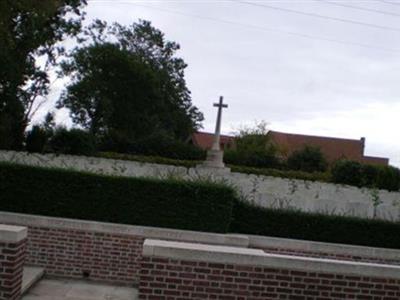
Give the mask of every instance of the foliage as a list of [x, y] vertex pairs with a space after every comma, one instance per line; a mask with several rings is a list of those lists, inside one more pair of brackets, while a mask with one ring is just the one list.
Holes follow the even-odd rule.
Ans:
[[267, 125], [266, 121], [261, 121], [253, 127], [245, 127], [241, 129], [235, 139], [235, 145], [234, 149], [226, 150], [224, 156], [224, 160], [226, 164], [242, 165], [250, 167], [270, 168], [279, 167], [279, 161], [276, 156], [277, 149], [270, 141], [268, 134]]
[[201, 161], [173, 159], [157, 156], [150, 156], [126, 154], [122, 153], [106, 152], [98, 152], [96, 156], [109, 159], [125, 160], [130, 161], [134, 161], [143, 163], [147, 163], [160, 164], [169, 165], [180, 166], [188, 168], [195, 167], [196, 165], [201, 163]]
[[79, 129], [68, 129], [61, 127], [56, 129], [54, 135], [50, 140], [50, 146], [53, 152], [58, 153], [68, 154], [75, 155], [84, 155], [88, 156], [96, 154], [96, 145], [95, 138], [91, 134], [86, 131]]
[[125, 144], [118, 142], [113, 143], [109, 138], [108, 140], [108, 145], [103, 144], [102, 150], [115, 150], [121, 153], [126, 153], [136, 155], [143, 155], [156, 156], [166, 158], [182, 160], [204, 160], [206, 156], [206, 152], [203, 150], [195, 146], [173, 138], [164, 134], [156, 133], [145, 137], [141, 138]]
[[[58, 57], [63, 54], [64, 49], [57, 44], [67, 37], [76, 35], [80, 28], [82, 18], [81, 9], [86, 4], [86, 0], [43, 0], [39, 1], [19, 0], [2, 0], [0, 4], [0, 123], [0, 148], [9, 149], [21, 149], [25, 130], [31, 118], [49, 91], [49, 85], [48, 72], [51, 66], [55, 65]], [[43, 62], [38, 64], [38, 58]]]
[[39, 125], [34, 125], [30, 131], [28, 131], [26, 139], [26, 150], [29, 152], [34, 152], [43, 153], [47, 142], [49, 137], [48, 133], [44, 128]]
[[70, 218], [129, 224], [215, 232], [226, 232], [230, 223], [235, 192], [231, 188], [214, 183], [189, 182], [172, 180], [164, 180], [102, 176], [66, 170], [40, 168], [36, 167], [12, 165], [1, 163], [0, 168], [0, 211], [7, 211]]
[[335, 163], [331, 169], [332, 177], [333, 182], [343, 184], [347, 184], [356, 186], [360, 187], [362, 184], [362, 164], [356, 161], [340, 160]]
[[230, 228], [230, 232], [296, 239], [335, 243], [361, 245], [375, 247], [380, 247], [400, 249], [400, 238], [398, 234], [400, 227], [400, 223], [368, 219], [318, 214], [313, 214], [290, 210], [284, 210], [261, 208], [238, 200], [234, 207], [234, 214], [232, 223]]
[[164, 35], [161, 31], [153, 27], [150, 22], [142, 21], [127, 27], [117, 24], [110, 26], [97, 20], [85, 32], [86, 43], [76, 49], [70, 59], [63, 64], [63, 74], [72, 76], [72, 82], [62, 96], [59, 102], [59, 107], [66, 107], [70, 109], [73, 121], [87, 129], [97, 137], [101, 138], [107, 144], [117, 145], [113, 150], [118, 152], [118, 148], [137, 143], [141, 139], [157, 134], [163, 134], [182, 141], [188, 138], [192, 132], [198, 128], [203, 117], [196, 107], [192, 105], [189, 91], [184, 80], [184, 70], [187, 66], [182, 59], [175, 56], [180, 46], [176, 43], [165, 40]]
[[254, 168], [250, 167], [233, 165], [229, 165], [232, 171], [232, 172], [236, 172], [240, 173], [260, 175], [276, 177], [294, 179], [325, 182], [330, 182], [330, 174], [327, 172], [314, 172], [312, 173], [300, 171], [287, 170], [283, 170], [270, 168]]
[[354, 161], [342, 160], [335, 163], [331, 171], [332, 173], [332, 180], [334, 183], [347, 184], [362, 187], [385, 189], [391, 191], [400, 191], [400, 169], [390, 166], [386, 166], [364, 165]]
[[377, 167], [378, 171], [378, 179], [377, 177], [376, 187], [381, 189], [385, 189], [391, 191], [399, 191], [400, 189], [400, 169], [390, 166], [379, 166], [381, 167]]
[[288, 157], [287, 164], [288, 168], [294, 170], [300, 170], [306, 172], [322, 172], [326, 171], [327, 167], [327, 162], [323, 154], [320, 149], [320, 148], [308, 146], [305, 146], [303, 149], [295, 151]]
[[25, 147], [28, 152], [35, 152], [42, 153], [48, 151], [48, 143], [49, 139], [53, 136], [55, 124], [54, 120], [54, 116], [52, 113], [48, 113], [45, 118], [44, 122], [38, 125], [34, 125], [31, 130], [27, 132], [25, 143]]

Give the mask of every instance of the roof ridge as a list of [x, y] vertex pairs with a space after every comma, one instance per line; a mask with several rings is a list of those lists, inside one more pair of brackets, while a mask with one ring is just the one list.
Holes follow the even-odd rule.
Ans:
[[292, 133], [283, 132], [279, 131], [269, 130], [268, 133], [272, 132], [273, 133], [283, 134], [286, 135], [307, 137], [311, 137], [325, 139], [338, 140], [347, 141], [358, 142], [362, 142], [362, 138], [358, 139], [342, 138], [338, 137], [334, 137], [317, 135], [302, 134]]

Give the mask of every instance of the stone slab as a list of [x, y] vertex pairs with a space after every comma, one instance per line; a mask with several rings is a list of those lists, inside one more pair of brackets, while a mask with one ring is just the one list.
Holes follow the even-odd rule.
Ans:
[[201, 245], [190, 243], [186, 243], [157, 240], [146, 240], [144, 244], [143, 252], [143, 256], [166, 258], [179, 260], [198, 261], [234, 265], [256, 266], [280, 269], [297, 270], [302, 271], [340, 274], [347, 275], [366, 276], [386, 278], [400, 279], [400, 266], [384, 265], [378, 264], [354, 262], [326, 259], [302, 257], [264, 253], [262, 250], [248, 249], [209, 245]]
[[222, 245], [244, 247], [248, 246], [249, 240], [246, 236], [234, 235], [230, 235], [201, 232], [182, 230], [168, 229], [152, 227], [127, 225], [80, 220], [49, 217], [33, 215], [2, 212], [0, 210], [0, 222], [5, 223], [22, 225], [28, 227], [32, 226], [62, 229], [71, 229], [103, 233], [127, 235], [142, 236], [147, 238], [158, 239], [176, 240], [180, 241]]
[[29, 291], [26, 295], [22, 297], [22, 300], [134, 300], [138, 299], [138, 293], [137, 289], [128, 287], [114, 286], [99, 283], [84, 281], [56, 279], [43, 279]]
[[0, 224], [0, 242], [11, 243], [17, 243], [21, 241], [27, 237], [27, 227], [8, 225], [4, 224]]
[[377, 258], [385, 260], [400, 260], [400, 250], [396, 249], [382, 248], [352, 245], [343, 244], [327, 243], [302, 240], [280, 238], [249, 235], [245, 236], [249, 238], [249, 247], [256, 248], [274, 248], [290, 250], [295, 250], [320, 253], [327, 253], [336, 255], [355, 256]]
[[44, 274], [44, 270], [43, 268], [35, 267], [24, 267], [23, 272], [22, 287], [21, 292], [22, 296], [24, 294], [35, 284], [42, 278]]

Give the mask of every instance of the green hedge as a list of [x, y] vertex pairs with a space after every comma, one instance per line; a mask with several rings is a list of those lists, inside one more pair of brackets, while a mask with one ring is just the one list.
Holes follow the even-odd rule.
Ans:
[[400, 223], [375, 220], [304, 213], [299, 211], [268, 209], [257, 207], [238, 199], [234, 190], [223, 185], [206, 182], [195, 182], [102, 176], [67, 170], [49, 169], [0, 163], [0, 211], [5, 211], [70, 218], [138, 225], [163, 227], [210, 232], [229, 232], [338, 243], [400, 249]]
[[367, 246], [400, 249], [400, 223], [386, 221], [329, 215], [315, 214], [289, 210], [268, 209], [257, 207], [239, 200], [235, 205], [234, 210], [233, 220], [230, 227], [230, 231], [236, 233], [250, 234], [315, 241], [346, 244], [362, 245]]
[[150, 156], [136, 155], [119, 153], [111, 152], [97, 152], [97, 157], [105, 158], [110, 159], [115, 159], [131, 161], [135, 161], [145, 163], [163, 164], [168, 165], [180, 166], [189, 168], [194, 167], [198, 164], [202, 163], [202, 161], [186, 160], [181, 160], [162, 157], [156, 156]]
[[283, 170], [275, 169], [264, 169], [248, 167], [241, 166], [237, 166], [229, 165], [229, 166], [233, 172], [243, 173], [248, 174], [262, 175], [276, 177], [304, 180], [313, 181], [330, 182], [330, 173], [315, 172], [311, 173], [300, 171]]
[[0, 167], [0, 211], [5, 211], [70, 218], [129, 224], [214, 232], [226, 232], [229, 227], [235, 193], [233, 189], [217, 184], [209, 183], [133, 178], [113, 177], [82, 173], [68, 170], [50, 169], [6, 164], [2, 163]]
[[400, 169], [390, 166], [386, 166], [366, 165], [355, 161], [345, 160], [340, 160], [335, 163], [331, 171], [332, 175], [332, 182], [336, 183], [345, 184], [361, 187], [365, 187], [383, 189], [391, 191], [400, 191]]

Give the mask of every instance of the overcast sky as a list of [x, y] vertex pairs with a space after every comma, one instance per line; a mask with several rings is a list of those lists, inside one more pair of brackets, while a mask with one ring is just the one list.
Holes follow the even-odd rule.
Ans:
[[[212, 105], [222, 94], [230, 107], [223, 114], [223, 133], [231, 133], [244, 124], [254, 124], [254, 120], [266, 120], [270, 125], [270, 129], [287, 132], [358, 139], [366, 136], [366, 154], [389, 157], [391, 163], [400, 167], [400, 140], [398, 131], [400, 120], [400, 3], [394, 0], [348, 1], [319, 0], [297, 1], [205, 1], [183, 0], [179, 1], [89, 0], [87, 10], [87, 22], [95, 18], [127, 25], [140, 19], [149, 20], [165, 33], [167, 39], [178, 42], [181, 46], [179, 54], [187, 62], [186, 78], [193, 102], [205, 115], [204, 127], [205, 131], [214, 131], [216, 112]], [[63, 82], [59, 80], [54, 86], [54, 94], [62, 88]], [[62, 121], [67, 122], [65, 114], [61, 114]]]

